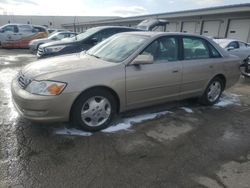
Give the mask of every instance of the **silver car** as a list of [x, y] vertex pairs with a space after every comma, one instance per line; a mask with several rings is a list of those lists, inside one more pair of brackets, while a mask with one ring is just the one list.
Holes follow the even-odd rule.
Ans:
[[201, 36], [177, 33], [141, 32], [133, 32], [114, 35], [100, 43], [85, 53], [69, 55], [41, 60], [30, 64], [23, 68], [18, 75], [12, 82], [12, 93], [14, 103], [21, 115], [30, 120], [42, 122], [65, 121], [70, 121], [75, 124], [88, 131], [97, 131], [105, 128], [110, 125], [114, 116], [118, 113], [133, 109], [164, 103], [167, 101], [178, 100], [193, 97], [199, 97], [201, 102], [206, 105], [212, 105], [218, 101], [223, 91], [230, 87], [238, 81], [240, 75], [239, 68], [240, 61], [238, 57], [230, 55], [218, 45], [210, 39]]
[[66, 32], [57, 32], [51, 35], [47, 38], [39, 39], [32, 40], [29, 44], [29, 48], [32, 53], [35, 53], [38, 49], [40, 45], [50, 42], [61, 40], [66, 38], [70, 38], [77, 35], [77, 33], [65, 31]]
[[215, 42], [219, 44], [219, 45], [230, 53], [230, 54], [238, 56], [241, 60], [241, 64], [240, 68], [243, 75], [250, 77], [250, 46], [249, 44], [238, 40], [228, 39], [214, 39]]

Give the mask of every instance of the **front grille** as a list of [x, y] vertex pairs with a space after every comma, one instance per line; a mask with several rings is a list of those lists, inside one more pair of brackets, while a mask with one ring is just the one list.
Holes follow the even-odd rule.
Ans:
[[21, 88], [25, 89], [28, 85], [29, 83], [30, 85], [31, 79], [26, 77], [25, 75], [20, 72], [18, 75], [17, 79], [18, 83], [19, 84]]

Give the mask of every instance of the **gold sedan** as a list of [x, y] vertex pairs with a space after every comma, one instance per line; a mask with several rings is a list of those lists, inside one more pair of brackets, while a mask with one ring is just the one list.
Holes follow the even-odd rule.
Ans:
[[91, 131], [97, 131], [108, 127], [116, 114], [122, 112], [129, 110], [162, 103], [173, 100], [181, 100], [185, 98], [196, 97], [200, 97], [202, 103], [206, 105], [212, 105], [218, 101], [223, 91], [237, 82], [240, 75], [239, 69], [240, 61], [237, 57], [230, 55], [210, 39], [202, 36], [179, 33], [137, 32], [125, 33], [115, 35], [100, 43], [88, 51], [83, 53], [46, 59], [35, 62], [28, 65], [22, 69], [17, 77], [12, 81], [12, 93], [15, 105], [20, 113], [26, 118], [35, 121], [43, 122], [62, 121], [70, 121], [75, 124], [80, 125], [84, 130]]

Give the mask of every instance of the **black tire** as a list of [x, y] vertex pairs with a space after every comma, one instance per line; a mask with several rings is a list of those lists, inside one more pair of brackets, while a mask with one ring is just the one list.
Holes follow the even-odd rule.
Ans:
[[[74, 103], [71, 110], [71, 124], [72, 122], [73, 126], [78, 127], [86, 131], [94, 132], [99, 131], [108, 127], [114, 118], [117, 112], [117, 106], [115, 97], [108, 91], [104, 89], [92, 89], [90, 90], [85, 92], [80, 95]], [[111, 108], [111, 112], [109, 117], [104, 123], [100, 125], [95, 127], [87, 125], [82, 119], [81, 114], [82, 109], [85, 102], [96, 96], [103, 97], [107, 99], [109, 101]]]
[[[201, 104], [210, 106], [213, 105], [218, 102], [220, 98], [225, 86], [224, 87], [224, 82], [218, 77], [216, 77], [212, 79], [209, 83], [205, 91], [202, 96], [201, 95], [200, 102]], [[210, 90], [210, 86], [216, 82], [219, 83], [221, 88], [220, 92], [218, 96], [217, 98], [216, 96], [216, 99], [212, 101], [210, 100], [209, 99], [209, 94], [208, 94]]]

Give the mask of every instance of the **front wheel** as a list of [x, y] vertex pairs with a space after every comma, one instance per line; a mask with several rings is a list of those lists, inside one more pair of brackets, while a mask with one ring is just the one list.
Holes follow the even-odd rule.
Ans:
[[219, 78], [214, 78], [214, 79], [210, 81], [205, 91], [200, 100], [202, 104], [207, 105], [212, 105], [216, 103], [217, 103], [220, 98], [223, 91], [224, 86], [223, 81]]
[[84, 130], [93, 132], [94, 131], [98, 131], [107, 128], [113, 119], [116, 113], [116, 101], [113, 95], [109, 92], [105, 90], [95, 89], [93, 89], [82, 94], [76, 101], [73, 106], [71, 113], [71, 119], [74, 125], [78, 126]]

